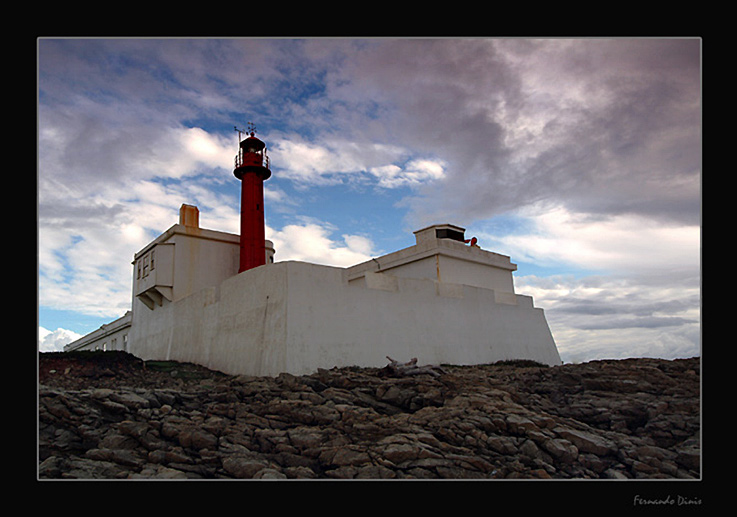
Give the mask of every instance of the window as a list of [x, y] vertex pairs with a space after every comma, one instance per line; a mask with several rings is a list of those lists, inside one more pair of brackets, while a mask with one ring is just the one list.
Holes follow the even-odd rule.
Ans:
[[460, 241], [462, 242], [464, 239], [464, 234], [461, 232], [445, 228], [447, 229], [436, 229], [436, 238], [441, 239], [450, 239]]
[[141, 265], [142, 261], [140, 259], [137, 263], [137, 279], [140, 279], [141, 277]]
[[154, 264], [155, 254], [155, 250], [152, 250], [151, 253], [151, 259], [150, 266], [151, 270], [154, 270]]
[[145, 255], [143, 259], [143, 277], [144, 277], [148, 276], [149, 272], [149, 255]]

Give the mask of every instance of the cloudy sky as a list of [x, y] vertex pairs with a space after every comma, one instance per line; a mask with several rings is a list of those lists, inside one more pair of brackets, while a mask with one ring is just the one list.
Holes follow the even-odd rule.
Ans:
[[258, 136], [267, 143], [273, 174], [266, 184], [266, 237], [275, 242], [277, 260], [301, 260], [344, 267], [415, 244], [412, 231], [433, 223], [452, 223], [464, 227], [485, 249], [508, 255], [518, 266], [514, 279], [517, 292], [534, 296], [535, 305], [544, 309], [564, 362], [631, 357], [688, 357], [700, 354], [701, 146], [701, 42], [697, 39], [314, 39], [38, 39], [38, 309], [40, 350], [53, 350], [130, 310], [132, 255], [177, 221], [181, 203], [198, 205], [202, 227], [239, 233], [239, 181], [231, 174], [239, 136], [234, 129], [254, 121]]

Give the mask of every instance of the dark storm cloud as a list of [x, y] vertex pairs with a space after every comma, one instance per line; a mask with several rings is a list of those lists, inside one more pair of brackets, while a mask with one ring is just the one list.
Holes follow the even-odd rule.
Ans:
[[597, 216], [632, 214], [696, 225], [700, 214], [700, 40], [410, 39], [388, 40], [41, 40], [39, 72], [40, 121], [43, 128], [58, 128], [55, 140], [41, 133], [40, 163], [44, 169], [59, 166], [73, 181], [93, 183], [101, 179], [156, 175], [149, 165], [165, 160], [168, 132], [207, 119], [228, 130], [237, 116], [252, 116], [268, 127], [277, 125], [284, 134], [296, 129], [317, 144], [331, 134], [357, 142], [396, 145], [421, 158], [440, 159], [446, 166], [444, 181], [433, 182], [405, 201], [415, 219], [481, 220], [539, 202]]
[[[602, 214], [634, 213], [692, 223], [698, 219], [700, 159], [700, 40], [621, 40], [489, 39], [309, 40], [41, 40], [39, 97], [42, 106], [65, 106], [88, 113], [88, 120], [74, 119], [63, 127], [78, 139], [69, 142], [70, 155], [94, 166], [122, 147], [101, 137], [107, 124], [133, 129], [143, 142], [157, 139], [141, 132], [145, 127], [179, 127], [189, 121], [208, 119], [230, 129], [235, 116], [252, 116], [264, 124], [297, 129], [317, 141], [327, 133], [384, 144], [396, 144], [424, 156], [444, 160], [448, 179], [411, 202], [417, 212], [432, 210], [481, 219], [535, 202], [561, 203], [573, 210]], [[101, 156], [74, 143], [91, 141], [96, 137]]]
[[[601, 58], [600, 82], [608, 101], [594, 109], [581, 108], [580, 125], [568, 127], [569, 137], [551, 151], [565, 166], [556, 168], [557, 175], [570, 175], [578, 179], [567, 196], [571, 207], [585, 212], [614, 213], [637, 213], [649, 216], [677, 219], [694, 225], [698, 220], [698, 176], [700, 169], [700, 130], [698, 40], [690, 43], [646, 40], [639, 42], [611, 42], [611, 48]], [[545, 154], [530, 167], [534, 171], [544, 170], [551, 157]], [[591, 64], [591, 71], [581, 73], [593, 78], [597, 73]]]
[[394, 131], [407, 146], [440, 156], [449, 164], [446, 182], [423, 190], [423, 196], [412, 201], [415, 210], [453, 213], [480, 219], [535, 202], [562, 204], [573, 210], [605, 215], [630, 213], [691, 224], [698, 223], [700, 159], [700, 42], [696, 40], [550, 40], [528, 41], [506, 40], [389, 41], [355, 66], [368, 92], [395, 105]]
[[62, 40], [46, 39], [39, 42], [39, 172], [46, 177], [64, 177], [67, 184], [94, 186], [129, 179], [134, 181], [159, 175], [170, 176], [165, 161], [170, 159], [177, 142], [171, 137], [190, 127], [206, 127], [208, 132], [233, 134], [232, 127], [255, 119], [260, 130], [268, 126], [299, 127], [308, 124], [321, 125], [309, 110], [299, 105], [324, 92], [325, 67], [333, 62], [334, 51], [313, 52], [315, 46], [289, 40], [236, 39], [152, 40], [128, 39], [100, 39]]
[[68, 199], [63, 202], [56, 200], [40, 205], [38, 211], [39, 221], [42, 221], [44, 225], [51, 226], [58, 228], [76, 228], [86, 221], [95, 220], [112, 220], [125, 211], [125, 207], [121, 204], [116, 204], [112, 206], [104, 205], [98, 202], [80, 204], [74, 199]]
[[643, 328], [652, 329], [666, 327], [679, 327], [688, 324], [698, 323], [698, 320], [675, 317], [657, 317], [652, 316], [648, 317], [624, 318], [606, 319], [602, 320], [598, 319], [591, 319], [572, 325], [576, 328], [583, 330], [599, 330], [614, 329]]
[[674, 299], [638, 300], [632, 295], [622, 299], [610, 298], [604, 293], [599, 295], [594, 299], [587, 299], [570, 296], [556, 305], [556, 310], [562, 313], [595, 316], [620, 315], [625, 314], [641, 318], [651, 318], [654, 313], [665, 314], [679, 313], [698, 305], [699, 301], [698, 297], [688, 296], [683, 296]]

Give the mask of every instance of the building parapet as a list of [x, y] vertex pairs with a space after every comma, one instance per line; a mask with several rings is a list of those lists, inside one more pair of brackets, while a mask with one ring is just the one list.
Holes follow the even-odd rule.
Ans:
[[127, 340], [127, 332], [130, 328], [132, 323], [132, 311], [127, 311], [123, 316], [109, 323], [104, 324], [96, 330], [64, 346], [64, 352], [85, 349], [107, 349], [104, 345], [106, 339], [120, 333], [121, 342], [119, 347], [116, 343], [110, 350], [126, 350]]
[[[346, 278], [349, 282], [362, 277], [367, 273], [397, 273], [399, 269], [414, 263], [433, 257], [443, 256], [448, 258], [503, 270], [509, 273], [517, 269], [517, 265], [511, 262], [508, 256], [484, 250], [478, 247], [465, 245], [463, 236], [465, 229], [452, 225], [443, 224], [431, 226], [415, 232], [417, 244], [409, 247], [350, 267], [346, 269]], [[436, 279], [441, 281], [440, 261], [436, 260]]]

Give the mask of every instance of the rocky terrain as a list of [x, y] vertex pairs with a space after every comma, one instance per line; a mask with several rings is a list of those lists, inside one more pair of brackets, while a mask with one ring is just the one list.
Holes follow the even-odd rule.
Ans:
[[521, 362], [491, 365], [393, 368], [349, 368], [320, 370], [311, 375], [267, 377], [230, 376], [191, 364], [143, 361], [123, 352], [39, 353], [38, 436], [38, 479], [499, 479], [700, 479], [700, 359], [668, 360], [648, 359], [612, 360], [548, 367]]

